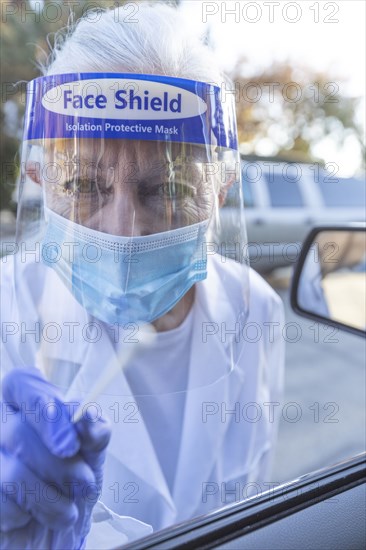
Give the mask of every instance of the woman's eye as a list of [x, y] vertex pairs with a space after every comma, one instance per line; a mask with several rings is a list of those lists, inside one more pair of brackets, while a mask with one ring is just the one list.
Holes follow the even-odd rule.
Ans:
[[160, 182], [156, 184], [152, 182], [148, 184], [144, 183], [139, 186], [139, 193], [140, 199], [157, 198], [167, 200], [181, 200], [189, 198], [193, 198], [196, 196], [197, 192], [196, 188], [192, 185], [179, 182]]
[[175, 186], [175, 195], [179, 198], [195, 198], [197, 194], [197, 188], [192, 185], [184, 182], [182, 183], [176, 183]]
[[189, 199], [195, 199], [197, 195], [197, 189], [192, 185], [188, 184], [184, 182], [176, 182], [172, 183], [170, 182], [162, 185], [162, 191], [164, 198], [173, 200], [177, 201], [181, 200], [182, 201]]
[[93, 187], [93, 183], [88, 180], [81, 180], [74, 179], [66, 181], [63, 185], [62, 190], [68, 195], [77, 195], [81, 193], [88, 193], [92, 192]]
[[91, 179], [76, 179], [65, 182], [63, 186], [63, 190], [66, 194], [70, 196], [81, 195], [89, 195], [94, 196], [109, 194], [111, 190], [106, 188], [106, 186]]

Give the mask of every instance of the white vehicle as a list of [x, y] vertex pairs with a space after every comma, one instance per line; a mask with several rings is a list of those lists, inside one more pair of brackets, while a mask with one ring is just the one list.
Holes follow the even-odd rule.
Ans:
[[[311, 164], [252, 159], [242, 158], [242, 176], [245, 213], [248, 235], [248, 253], [252, 267], [262, 273], [267, 273], [275, 268], [293, 264], [299, 257], [302, 242], [310, 229], [316, 225], [354, 221], [365, 221], [366, 211], [366, 191], [365, 178], [337, 178], [336, 165], [327, 167], [333, 171], [327, 171], [317, 163]], [[226, 208], [229, 217], [230, 202]], [[227, 238], [228, 242], [233, 241], [228, 233]]]

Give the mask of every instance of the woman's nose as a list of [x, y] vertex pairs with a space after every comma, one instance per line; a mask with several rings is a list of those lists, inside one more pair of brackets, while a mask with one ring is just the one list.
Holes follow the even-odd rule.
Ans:
[[142, 228], [141, 209], [138, 207], [137, 202], [134, 198], [132, 192], [124, 191], [126, 192], [115, 193], [113, 199], [101, 209], [101, 230], [104, 232], [120, 236], [141, 236], [143, 233]]

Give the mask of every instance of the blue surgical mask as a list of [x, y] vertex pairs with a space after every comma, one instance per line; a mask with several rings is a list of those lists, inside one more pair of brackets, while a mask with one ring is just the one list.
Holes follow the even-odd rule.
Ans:
[[207, 275], [207, 265], [205, 236], [208, 220], [193, 225], [152, 235], [139, 237], [124, 237], [112, 235], [93, 230], [69, 221], [48, 209], [48, 226], [42, 245], [42, 257], [44, 262], [55, 270], [79, 302], [93, 316], [109, 324], [124, 324], [130, 322], [151, 322], [170, 311], [191, 287], [198, 281], [205, 279]]

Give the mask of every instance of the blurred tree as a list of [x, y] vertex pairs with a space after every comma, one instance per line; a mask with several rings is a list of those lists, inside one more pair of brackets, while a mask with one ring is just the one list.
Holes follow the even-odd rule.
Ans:
[[17, 154], [22, 134], [22, 121], [25, 105], [25, 95], [26, 83], [40, 75], [39, 65], [45, 63], [53, 45], [56, 33], [78, 19], [90, 9], [94, 9], [99, 6], [104, 9], [125, 4], [127, 0], [15, 0], [1, 0], [1, 18], [0, 67], [1, 86], [0, 129], [1, 134], [0, 147], [1, 170], [0, 175], [0, 209], [10, 208], [15, 209], [15, 205], [11, 200], [17, 176]]
[[300, 65], [276, 64], [263, 72], [246, 77], [252, 67], [247, 60], [242, 58], [238, 63], [230, 76], [233, 81], [232, 89], [236, 96], [239, 138], [242, 152], [249, 154], [267, 154], [307, 162], [316, 161], [315, 154], [316, 147], [325, 137], [330, 137], [339, 148], [349, 136], [353, 136], [359, 145], [362, 157], [365, 150], [362, 127], [357, 121], [355, 115], [361, 98], [348, 97], [341, 93], [342, 80], [333, 78], [329, 75], [316, 72]]

